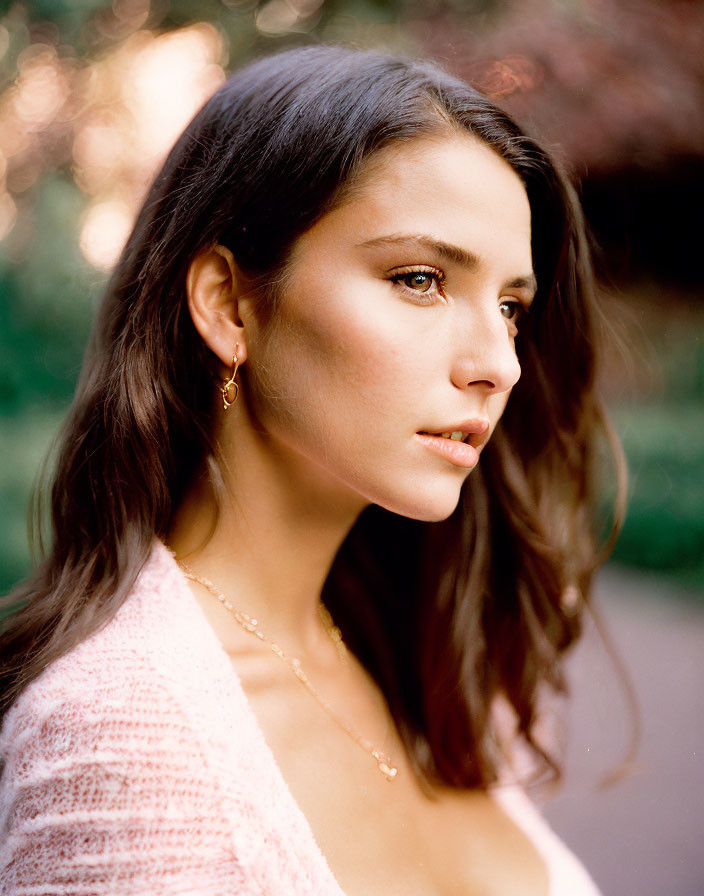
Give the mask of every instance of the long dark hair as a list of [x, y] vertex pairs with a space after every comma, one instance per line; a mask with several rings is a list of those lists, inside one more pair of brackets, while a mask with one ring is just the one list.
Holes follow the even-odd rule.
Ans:
[[47, 665], [108, 622], [127, 595], [150, 552], [153, 536], [165, 533], [192, 478], [206, 467], [217, 486], [220, 462], [213, 441], [213, 385], [210, 354], [192, 324], [185, 299], [185, 274], [196, 252], [213, 243], [225, 244], [258, 286], [262, 320], [274, 320], [287, 261], [296, 238], [338, 201], [370, 154], [391, 143], [452, 129], [477, 135], [505, 159], [523, 180], [532, 210], [534, 267], [540, 290], [517, 346], [523, 374], [476, 470], [466, 479], [456, 511], [443, 523], [413, 522], [372, 505], [362, 513], [336, 558], [322, 593], [345, 637], [381, 685], [419, 777], [459, 787], [485, 786], [495, 778], [500, 754], [491, 709], [500, 696], [514, 709], [518, 731], [546, 762], [557, 768], [533, 732], [541, 687], [562, 687], [560, 657], [577, 636], [597, 557], [595, 460], [599, 435], [610, 431], [595, 390], [597, 315], [588, 247], [579, 206], [569, 183], [550, 156], [489, 99], [431, 63], [336, 47], [317, 46], [283, 52], [239, 70], [205, 105], [179, 139], [156, 178], [109, 283], [94, 328], [74, 401], [62, 431], [51, 493], [51, 543], [34, 572], [3, 603], [23, 606], [6, 620], [0, 639], [0, 714]]

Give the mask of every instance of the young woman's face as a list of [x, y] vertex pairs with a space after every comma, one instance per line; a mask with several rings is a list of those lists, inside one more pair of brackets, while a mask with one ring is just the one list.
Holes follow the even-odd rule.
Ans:
[[[289, 279], [273, 330], [247, 337], [247, 401], [258, 428], [296, 464], [304, 462], [329, 492], [339, 490], [340, 501], [375, 503], [404, 516], [431, 521], [445, 519], [456, 507], [463, 481], [470, 474], [503, 411], [520, 373], [514, 342], [534, 292], [531, 252], [531, 214], [524, 186], [509, 165], [477, 138], [461, 135], [419, 139], [385, 149], [368, 165], [347, 201], [318, 221], [296, 242]], [[461, 431], [466, 443], [426, 435]]]

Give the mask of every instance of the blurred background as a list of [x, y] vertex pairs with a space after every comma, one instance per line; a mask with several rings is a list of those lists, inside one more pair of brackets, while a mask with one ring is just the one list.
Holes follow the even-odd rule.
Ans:
[[627, 777], [606, 790], [599, 783], [626, 751], [631, 731], [626, 695], [594, 624], [569, 662], [572, 692], [565, 787], [544, 809], [554, 826], [585, 862], [607, 896], [699, 896], [704, 890], [704, 851], [698, 846], [704, 817], [702, 662], [704, 639], [704, 301], [701, 279], [704, 195], [704, 3], [693, 0], [144, 0], [37, 0], [0, 4], [0, 457], [0, 593], [5, 593], [29, 568], [26, 516], [30, 490], [73, 394], [93, 312], [151, 179], [182, 128], [231, 71], [264, 53], [307, 43], [336, 42], [434, 57], [493, 97], [546, 142], [571, 173], [599, 248], [596, 259], [607, 316], [626, 348], [613, 351], [602, 384], [628, 457], [631, 474], [627, 520], [611, 560], [597, 579], [597, 600], [639, 700], [642, 734], [637, 763]]

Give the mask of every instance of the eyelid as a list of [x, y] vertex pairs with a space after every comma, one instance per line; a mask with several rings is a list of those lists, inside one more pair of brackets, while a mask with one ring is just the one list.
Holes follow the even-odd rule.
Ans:
[[503, 300], [511, 300], [519, 302], [527, 309], [531, 306], [535, 297], [527, 293], [523, 294], [517, 293], [504, 293], [499, 297]]
[[387, 275], [391, 276], [409, 274], [416, 272], [427, 273], [431, 273], [436, 274], [440, 282], [444, 282], [446, 278], [445, 272], [433, 265], [422, 263], [399, 266], [392, 268], [387, 271]]

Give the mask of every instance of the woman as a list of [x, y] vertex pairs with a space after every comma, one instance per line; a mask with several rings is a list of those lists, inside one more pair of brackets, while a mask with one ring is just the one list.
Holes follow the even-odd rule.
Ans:
[[38, 571], [7, 600], [28, 604], [11, 618], [2, 636], [2, 892], [255, 894], [575, 894], [596, 892], [583, 869], [549, 831], [516, 783], [510, 759], [523, 744], [539, 769], [558, 769], [537, 728], [544, 692], [561, 688], [561, 656], [577, 635], [594, 568], [594, 440], [607, 426], [594, 390], [594, 302], [588, 254], [575, 195], [549, 156], [484, 96], [429, 64], [341, 48], [308, 47], [261, 60], [231, 77], [188, 126], [157, 177], [107, 289], [63, 439], [52, 494], [53, 546]]

